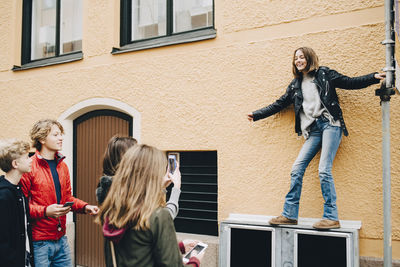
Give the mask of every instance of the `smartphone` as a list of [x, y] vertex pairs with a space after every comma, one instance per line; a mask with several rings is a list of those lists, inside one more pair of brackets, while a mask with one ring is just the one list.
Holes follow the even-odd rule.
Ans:
[[70, 207], [75, 203], [73, 202], [67, 202], [62, 206], [65, 207]]
[[177, 154], [168, 154], [168, 161], [169, 171], [172, 175], [176, 169], [177, 165]]
[[207, 244], [200, 242], [198, 243], [197, 243], [195, 247], [190, 250], [183, 258], [183, 262], [186, 264], [193, 255], [192, 255], [194, 251], [198, 253], [195, 253], [195, 255], [197, 255], [203, 252], [208, 246]]

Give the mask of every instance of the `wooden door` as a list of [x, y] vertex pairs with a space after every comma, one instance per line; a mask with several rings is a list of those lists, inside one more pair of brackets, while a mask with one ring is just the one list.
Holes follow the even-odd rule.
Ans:
[[[103, 155], [108, 141], [113, 135], [132, 136], [132, 117], [120, 112], [109, 110], [97, 110], [85, 114], [74, 120], [74, 192], [76, 197], [85, 201], [91, 204], [97, 204], [96, 200], [95, 193], [99, 179], [102, 174], [102, 165]], [[89, 215], [76, 214], [74, 217], [75, 225], [75, 265], [91, 267], [100, 267], [105, 266], [104, 259], [104, 243], [100, 225], [94, 224], [94, 217]]]

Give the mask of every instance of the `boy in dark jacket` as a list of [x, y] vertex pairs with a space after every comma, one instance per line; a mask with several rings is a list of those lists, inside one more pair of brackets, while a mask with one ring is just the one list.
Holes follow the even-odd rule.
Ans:
[[0, 213], [3, 217], [0, 221], [0, 266], [7, 266], [21, 267], [30, 266], [34, 266], [33, 258], [32, 237], [29, 221], [29, 206], [27, 201], [22, 192], [21, 188], [18, 184], [23, 174], [30, 171], [32, 161], [28, 154], [30, 146], [27, 142], [11, 140], [0, 141], [0, 167], [6, 174], [0, 176]]

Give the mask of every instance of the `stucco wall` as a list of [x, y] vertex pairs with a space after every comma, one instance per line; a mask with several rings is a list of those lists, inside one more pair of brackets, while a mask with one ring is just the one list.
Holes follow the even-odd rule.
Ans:
[[[0, 89], [2, 93], [1, 126], [0, 138], [14, 137], [27, 139], [30, 127], [37, 119], [47, 117], [57, 118], [72, 106], [82, 101], [96, 97], [112, 98], [128, 104], [141, 113], [141, 141], [166, 150], [218, 150], [218, 183], [219, 221], [224, 220], [231, 213], [278, 215], [281, 211], [285, 194], [288, 190], [290, 169], [303, 142], [294, 132], [294, 114], [290, 109], [259, 122], [249, 123], [246, 118], [247, 113], [270, 103], [282, 94], [292, 77], [290, 64], [293, 50], [302, 45], [314, 47], [322, 63], [349, 76], [360, 75], [380, 70], [385, 64], [385, 49], [380, 43], [384, 38], [384, 13], [381, 1], [355, 1], [351, 0], [331, 1], [297, 1], [293, 6], [284, 1], [215, 1], [217, 39], [117, 55], [110, 55], [111, 47], [118, 45], [118, 1], [84, 1], [83, 60], [72, 63], [15, 72], [11, 71], [12, 66], [19, 63], [21, 1], [3, 0], [0, 4]], [[342, 220], [362, 220], [360, 251], [361, 256], [383, 257], [383, 220], [381, 154], [381, 118], [379, 98], [374, 95], [375, 85], [365, 90], [357, 91], [338, 90], [346, 122], [349, 129], [349, 137], [344, 137], [335, 160], [333, 169], [338, 197], [339, 216]], [[392, 198], [393, 257], [400, 260], [400, 98], [397, 94], [391, 100]], [[318, 158], [312, 162], [305, 175], [299, 216], [317, 218], [322, 215], [322, 200], [317, 172]]]
[[317, 1], [299, 0], [288, 3], [286, 0], [253, 0], [247, 1], [233, 0], [225, 3], [230, 7], [223, 10], [224, 18], [224, 22], [223, 29], [228, 32], [245, 30], [263, 27], [270, 25], [278, 24], [301, 20], [313, 17], [317, 17], [340, 13], [344, 13], [376, 7], [382, 6], [382, 1], [376, 0], [357, 0], [353, 1], [343, 0], [332, 1], [326, 0]]

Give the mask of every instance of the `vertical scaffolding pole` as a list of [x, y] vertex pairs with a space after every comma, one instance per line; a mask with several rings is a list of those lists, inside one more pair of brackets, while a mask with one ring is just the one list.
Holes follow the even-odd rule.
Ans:
[[391, 221], [391, 184], [390, 161], [391, 158], [390, 153], [390, 96], [394, 94], [394, 45], [395, 44], [394, 37], [394, 0], [385, 0], [385, 40], [381, 43], [386, 46], [386, 65], [384, 69], [386, 73], [386, 81], [383, 82], [380, 89], [376, 90], [376, 95], [379, 95], [381, 100], [382, 118], [382, 157], [383, 179], [383, 205], [384, 211], [383, 215], [384, 229], [384, 267], [392, 267], [392, 244]]
[[383, 215], [384, 227], [384, 267], [392, 267], [392, 246], [391, 239], [392, 235], [391, 230], [391, 187], [390, 164], [390, 101], [382, 101], [382, 130], [383, 136], [382, 145], [382, 149], [383, 183], [383, 199], [384, 211]]

